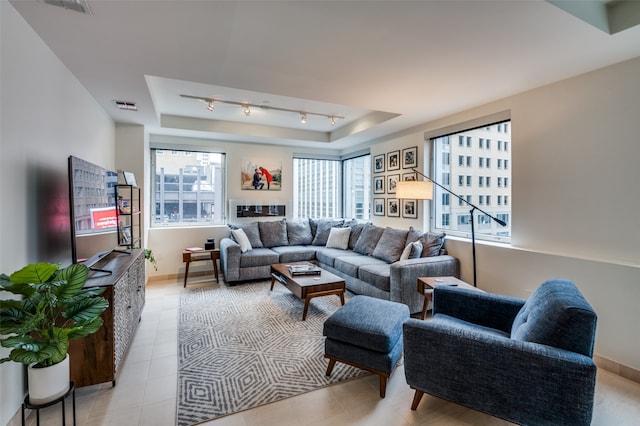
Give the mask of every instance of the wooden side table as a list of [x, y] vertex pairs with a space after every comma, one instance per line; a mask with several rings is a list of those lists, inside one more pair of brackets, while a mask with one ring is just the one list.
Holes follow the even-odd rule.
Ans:
[[220, 249], [205, 250], [201, 250], [195, 251], [185, 249], [183, 252], [183, 260], [186, 264], [185, 270], [184, 283], [183, 287], [186, 287], [187, 282], [190, 263], [196, 261], [204, 261], [211, 260], [213, 264], [213, 269], [215, 276], [216, 280], [219, 284], [217, 261], [220, 257]]
[[421, 319], [424, 320], [426, 316], [426, 312], [430, 301], [432, 301], [433, 295], [432, 289], [438, 285], [453, 285], [462, 288], [477, 290], [482, 291], [475, 287], [453, 276], [444, 276], [440, 277], [418, 277], [417, 288], [418, 292], [424, 295], [424, 300], [421, 315]]

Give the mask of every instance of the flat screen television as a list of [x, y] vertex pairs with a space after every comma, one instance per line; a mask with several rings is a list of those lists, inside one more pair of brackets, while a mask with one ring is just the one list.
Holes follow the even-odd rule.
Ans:
[[72, 259], [74, 263], [83, 262], [96, 255], [100, 258], [108, 254], [116, 248], [118, 242], [117, 233], [117, 221], [115, 187], [119, 181], [117, 173], [77, 157], [69, 156], [69, 182], [72, 252]]

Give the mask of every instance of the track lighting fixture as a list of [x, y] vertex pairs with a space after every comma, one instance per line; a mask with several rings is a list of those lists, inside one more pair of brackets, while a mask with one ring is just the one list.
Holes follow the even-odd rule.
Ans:
[[345, 119], [345, 117], [339, 115], [305, 111], [301, 111], [287, 108], [283, 108], [269, 105], [260, 105], [247, 102], [240, 102], [208, 97], [204, 97], [181, 94], [180, 96], [184, 98], [193, 99], [206, 103], [208, 111], [214, 111], [214, 102], [241, 106], [245, 116], [250, 116], [251, 112], [251, 107], [264, 109], [267, 110], [272, 110], [295, 113], [299, 114], [301, 123], [306, 123], [309, 115], [314, 116], [324, 117], [328, 119], [331, 126], [335, 125], [337, 119]]

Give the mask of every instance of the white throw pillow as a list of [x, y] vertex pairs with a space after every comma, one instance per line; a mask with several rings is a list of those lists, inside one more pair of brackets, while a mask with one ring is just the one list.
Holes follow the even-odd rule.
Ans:
[[233, 236], [236, 241], [240, 246], [241, 252], [243, 253], [249, 250], [252, 250], [252, 247], [248, 238], [246, 234], [243, 229], [235, 229], [231, 231], [231, 232]]
[[351, 228], [347, 227], [331, 227], [329, 235], [326, 245], [327, 248], [335, 248], [345, 250], [348, 248], [349, 239], [351, 230]]
[[423, 247], [421, 241], [415, 241], [415, 242], [408, 244], [403, 251], [399, 260], [403, 260], [419, 258], [421, 257]]

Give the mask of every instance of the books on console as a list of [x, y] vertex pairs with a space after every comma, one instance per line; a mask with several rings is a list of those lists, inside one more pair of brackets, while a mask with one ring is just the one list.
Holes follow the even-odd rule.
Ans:
[[303, 275], [321, 275], [321, 269], [315, 265], [311, 264], [302, 264], [300, 265], [287, 265], [289, 271], [292, 276]]

